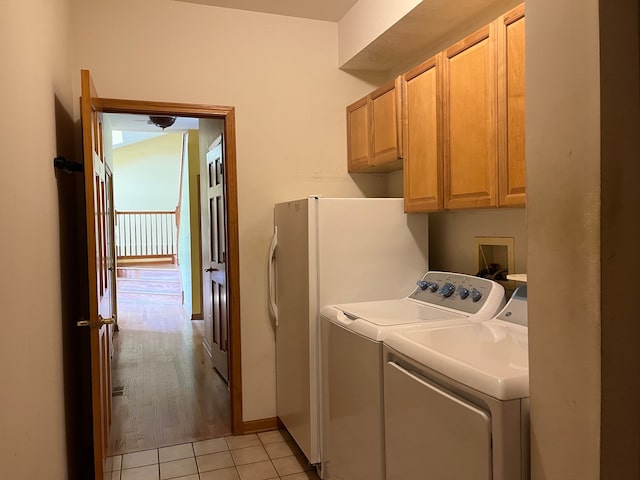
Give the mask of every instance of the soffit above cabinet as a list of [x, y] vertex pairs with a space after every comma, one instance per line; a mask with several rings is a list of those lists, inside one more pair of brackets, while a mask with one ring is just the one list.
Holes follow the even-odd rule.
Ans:
[[201, 4], [219, 7], [266, 13], [311, 19], [336, 22], [359, 0], [297, 0], [293, 1], [289, 0], [176, 0], [183, 2]]
[[[348, 26], [349, 30], [357, 30], [361, 38], [353, 38], [353, 31], [340, 33], [340, 68], [344, 70], [364, 70], [397, 73], [422, 61], [448, 45], [490, 22], [503, 13], [520, 4], [522, 0], [422, 0], [413, 8], [396, 22], [381, 32], [372, 32], [364, 28], [357, 28], [357, 24], [366, 25], [368, 21], [365, 9], [358, 12], [360, 18], [349, 18]], [[357, 5], [340, 22], [339, 29], [347, 28], [345, 20], [357, 11]], [[345, 45], [348, 37], [351, 45]], [[354, 51], [353, 45], [359, 45]]]

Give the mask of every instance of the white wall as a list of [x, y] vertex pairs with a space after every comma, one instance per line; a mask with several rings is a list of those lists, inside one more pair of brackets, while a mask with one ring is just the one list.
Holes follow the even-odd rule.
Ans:
[[0, 401], [0, 478], [22, 480], [41, 479], [63, 480], [67, 478], [64, 398], [63, 385], [63, 324], [75, 319], [62, 317], [58, 195], [52, 159], [59, 154], [74, 159], [73, 126], [71, 122], [74, 99], [71, 93], [69, 46], [69, 2], [65, 0], [8, 0], [0, 3], [0, 30], [2, 34], [0, 45], [0, 102], [2, 109], [0, 120], [0, 154], [3, 164], [0, 180], [0, 250], [3, 255], [3, 267], [0, 271], [0, 296], [2, 332], [0, 336], [0, 376], [2, 383]]
[[[346, 172], [346, 141], [345, 106], [378, 86], [337, 70], [337, 24], [161, 0], [73, 0], [75, 69], [88, 68], [91, 72], [99, 94], [106, 97], [229, 105], [236, 106], [239, 214], [244, 421], [275, 416], [275, 382], [274, 335], [266, 304], [266, 276], [267, 256], [273, 220], [273, 203], [314, 193], [339, 196], [377, 196], [385, 193], [384, 179], [376, 176], [361, 176], [357, 185]], [[95, 20], [99, 18], [114, 34], [95, 33]]]
[[533, 479], [598, 479], [600, 462], [600, 350], [601, 334], [600, 167], [600, 85], [598, 0], [537, 0], [527, 3], [526, 58], [526, 129], [528, 242], [528, 280], [531, 416], [531, 442]]

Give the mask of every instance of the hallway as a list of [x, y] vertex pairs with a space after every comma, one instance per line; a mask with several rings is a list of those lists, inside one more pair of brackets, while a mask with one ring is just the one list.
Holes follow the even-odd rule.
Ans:
[[211, 361], [202, 347], [202, 321], [189, 320], [181, 304], [181, 292], [178, 269], [172, 265], [137, 268], [118, 268], [118, 320], [119, 330], [115, 335], [112, 362], [113, 408], [109, 455], [115, 455], [230, 435], [229, 393], [226, 385], [212, 367]]

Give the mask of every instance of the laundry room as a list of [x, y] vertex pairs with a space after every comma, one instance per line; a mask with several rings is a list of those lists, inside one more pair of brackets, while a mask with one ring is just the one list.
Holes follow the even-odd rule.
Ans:
[[[6, 169], [0, 181], [6, 267], [0, 275], [3, 311], [0, 372], [3, 379], [1, 478], [67, 480], [105, 479], [378, 480], [442, 479], [455, 470], [455, 480], [639, 479], [640, 325], [636, 317], [634, 272], [639, 271], [640, 152], [640, 7], [637, 0], [526, 0], [494, 0], [109, 0], [23, 0], [2, 2], [4, 83], [5, 141], [0, 142]], [[170, 293], [173, 306], [152, 305], [154, 321], [173, 342], [154, 341], [160, 347], [185, 340], [183, 363], [174, 356], [138, 355], [158, 376], [134, 375], [126, 385], [108, 360], [122, 351], [113, 344], [150, 331], [145, 315], [134, 317], [139, 330], [124, 329], [126, 310], [117, 311], [117, 274], [110, 176], [112, 158], [105, 115], [186, 116], [221, 122], [223, 135], [199, 142], [200, 182], [170, 218], [191, 218], [177, 245], [197, 257], [204, 247], [216, 251], [216, 262], [194, 262], [191, 285]], [[199, 370], [215, 375], [216, 395], [198, 397], [205, 415], [220, 401], [228, 412], [213, 421], [196, 420], [197, 407], [176, 408], [174, 392], [186, 400], [202, 384]], [[133, 445], [114, 451], [111, 418], [136, 401], [139, 422], [122, 422]], [[167, 410], [145, 408], [133, 385], [168, 403]], [[131, 289], [120, 297], [134, 310], [142, 294]], [[184, 380], [188, 388], [169, 387], [164, 378]], [[139, 354], [147, 343], [132, 341], [130, 353]], [[144, 176], [156, 178], [160, 170], [147, 165]], [[185, 272], [184, 260], [170, 269]]]

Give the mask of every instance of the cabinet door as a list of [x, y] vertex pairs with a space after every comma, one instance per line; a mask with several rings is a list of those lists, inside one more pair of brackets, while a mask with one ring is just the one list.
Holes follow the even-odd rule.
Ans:
[[366, 169], [370, 166], [370, 159], [369, 155], [370, 147], [370, 128], [369, 101], [368, 97], [365, 97], [347, 107], [347, 128], [348, 172], [357, 172]]
[[524, 206], [526, 201], [525, 139], [525, 20], [524, 15], [525, 9], [523, 4], [498, 19], [498, 99], [499, 133], [499, 205], [504, 206]]
[[372, 129], [371, 134], [371, 163], [375, 166], [388, 165], [388, 170], [401, 169], [401, 141], [399, 137], [401, 130], [401, 92], [402, 88], [400, 76], [377, 90], [370, 94], [371, 122]]
[[402, 125], [404, 157], [403, 175], [405, 212], [427, 212], [442, 209], [442, 167], [441, 100], [441, 77], [438, 75], [442, 56], [439, 54], [403, 75], [403, 121]]
[[497, 207], [497, 100], [495, 30], [495, 23], [492, 23], [445, 50], [443, 61], [444, 205], [448, 209]]

